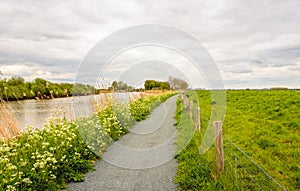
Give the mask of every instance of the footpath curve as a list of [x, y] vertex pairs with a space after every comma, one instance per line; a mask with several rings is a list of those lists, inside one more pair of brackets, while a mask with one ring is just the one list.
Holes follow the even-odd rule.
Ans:
[[174, 158], [176, 150], [175, 142], [176, 134], [176, 130], [174, 126], [175, 122], [176, 102], [177, 96], [173, 96], [167, 100], [155, 109], [153, 111], [149, 118], [144, 121], [137, 123], [134, 127], [130, 129], [130, 132], [122, 137], [107, 149], [107, 151], [103, 153], [103, 159], [96, 162], [95, 165], [96, 170], [86, 174], [84, 182], [75, 183], [75, 182], [68, 184], [68, 190], [73, 191], [85, 190], [90, 191], [104, 191], [113, 190], [117, 191], [122, 190], [122, 191], [159, 190], [163, 191], [176, 190], [176, 185], [173, 181], [177, 171], [177, 163]]

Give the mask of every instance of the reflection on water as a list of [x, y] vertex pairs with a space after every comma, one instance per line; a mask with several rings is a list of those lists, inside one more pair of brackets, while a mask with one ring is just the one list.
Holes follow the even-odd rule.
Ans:
[[91, 115], [95, 110], [95, 104], [102, 105], [104, 100], [108, 96], [113, 97], [113, 101], [115, 99], [127, 102], [135, 93], [116, 93], [112, 94], [104, 94], [88, 96], [84, 96], [63, 98], [59, 98], [47, 100], [29, 100], [15, 101], [9, 102], [16, 116], [18, 123], [18, 128], [23, 129], [26, 125], [30, 125], [35, 127], [42, 128], [47, 118], [49, 118], [51, 114], [55, 114], [60, 116], [64, 116], [68, 119], [72, 119], [86, 116]]

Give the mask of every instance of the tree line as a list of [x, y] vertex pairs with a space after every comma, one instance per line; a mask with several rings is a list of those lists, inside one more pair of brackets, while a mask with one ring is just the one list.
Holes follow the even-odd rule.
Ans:
[[[47, 99], [64, 97], [78, 95], [91, 95], [96, 93], [100, 93], [101, 91], [90, 85], [82, 84], [78, 83], [74, 84], [68, 83], [54, 83], [41, 78], [37, 78], [30, 82], [26, 82], [24, 78], [19, 76], [15, 76], [8, 79], [0, 79], [0, 99], [10, 101], [14, 100], [31, 99]], [[146, 80], [144, 84], [145, 90], [184, 90], [188, 88], [188, 83], [183, 80], [179, 78], [173, 77], [169, 77], [168, 81], [164, 82], [153, 80]], [[143, 91], [143, 88], [136, 89], [124, 82], [120, 81], [114, 81], [107, 91], [123, 91], [127, 92], [138, 91]], [[2, 74], [0, 70], [0, 75]]]
[[135, 90], [135, 88], [122, 81], [113, 81], [113, 82], [110, 88], [109, 89], [109, 90], [116, 91], [125, 91], [130, 92]]
[[95, 88], [90, 85], [81, 84], [59, 83], [53, 83], [41, 78], [37, 78], [31, 82], [26, 82], [23, 77], [15, 76], [17, 77], [12, 77], [8, 79], [0, 79], [0, 98], [4, 100], [17, 100], [37, 98], [42, 99], [46, 99], [64, 97], [75, 95], [90, 95], [95, 92]]
[[185, 81], [177, 77], [174, 77], [170, 76], [169, 78], [168, 76], [168, 81], [164, 82], [153, 80], [146, 80], [144, 84], [145, 90], [186, 90], [188, 87], [188, 83]]
[[162, 82], [154, 80], [146, 80], [144, 84], [145, 90], [170, 90], [170, 84], [167, 82]]
[[185, 81], [177, 77], [174, 77], [170, 76], [169, 78], [168, 76], [168, 81], [158, 81], [149, 79], [144, 82], [144, 89], [142, 88], [136, 89], [132, 86], [131, 86], [126, 83], [122, 81], [113, 81], [111, 85], [108, 89], [110, 91], [121, 91], [130, 92], [135, 91], [154, 90], [186, 90], [188, 87], [188, 83]]

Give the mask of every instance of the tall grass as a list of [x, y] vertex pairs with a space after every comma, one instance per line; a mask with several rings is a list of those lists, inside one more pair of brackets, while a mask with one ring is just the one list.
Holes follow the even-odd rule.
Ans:
[[17, 123], [16, 117], [14, 114], [10, 105], [2, 100], [0, 100], [0, 138], [5, 138], [3, 139], [8, 140], [13, 137], [18, 135], [19, 133], [19, 129]]

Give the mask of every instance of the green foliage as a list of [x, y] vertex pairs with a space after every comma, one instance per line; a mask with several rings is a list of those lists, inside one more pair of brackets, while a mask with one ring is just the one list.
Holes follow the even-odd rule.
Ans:
[[[121, 126], [122, 127], [129, 128], [133, 126], [136, 122], [136, 121], [130, 112], [130, 104], [132, 104], [136, 101], [134, 101], [128, 104], [115, 102], [111, 103], [111, 106], [110, 106], [115, 114], [116, 117], [118, 121]], [[123, 131], [128, 131], [126, 130], [125, 130]]]
[[116, 82], [118, 81], [114, 81], [111, 86], [111, 88], [115, 91], [131, 91], [135, 88], [131, 86], [130, 86], [126, 83], [125, 83], [122, 81]]
[[138, 121], [142, 121], [142, 120], [146, 119], [147, 115], [151, 114], [150, 113], [150, 104], [151, 98], [149, 97], [143, 97], [145, 98], [141, 98], [131, 103], [130, 102], [129, 109], [131, 114], [134, 118], [134, 119]]
[[169, 90], [170, 88], [170, 84], [167, 82], [161, 82], [153, 80], [146, 80], [144, 84], [145, 89], [148, 90], [156, 89], [163, 90]]
[[32, 130], [30, 127], [26, 133], [22, 132], [20, 136], [13, 139], [6, 143], [3, 140], [0, 145], [0, 153], [1, 157], [0, 162], [0, 167], [1, 171], [0, 176], [0, 190], [56, 190], [63, 186], [68, 181], [83, 181], [83, 173], [87, 172], [93, 168], [89, 160], [93, 160], [97, 158], [86, 146], [80, 136], [75, 123], [57, 119], [49, 121], [42, 130]]
[[114, 141], [118, 139], [121, 135], [126, 134], [128, 131], [127, 127], [122, 127], [113, 108], [111, 104], [110, 104], [105, 108], [103, 109], [98, 111], [98, 117], [103, 128], [108, 136], [112, 138]]
[[[76, 95], [89, 95], [94, 94], [95, 90], [93, 86], [81, 84], [74, 84], [76, 85], [65, 83], [53, 83], [45, 80], [41, 78], [37, 78], [32, 82], [25, 82], [24, 78], [20, 77], [13, 77], [9, 79], [4, 79], [0, 80], [0, 98], [4, 100], [14, 100], [31, 99], [37, 97], [41, 99], [45, 99], [70, 96], [73, 94]], [[74, 88], [74, 93], [73, 91]]]
[[[113, 141], [112, 138], [107, 134], [105, 128], [104, 130], [104, 125], [100, 120], [104, 117], [98, 114], [95, 114], [90, 117], [86, 118], [81, 118], [76, 120], [76, 124], [80, 133], [81, 137], [85, 143], [86, 143], [88, 148], [94, 153], [99, 156], [103, 153], [102, 152], [107, 148], [107, 146], [114, 142]], [[108, 131], [112, 131], [116, 128], [112, 128], [112, 130], [106, 130]], [[111, 127], [114, 125], [110, 124], [109, 126]]]
[[73, 86], [72, 93], [72, 95], [76, 96], [80, 95], [78, 96], [87, 95], [91, 95], [95, 93], [95, 88], [93, 86], [77, 83], [76, 82]]
[[[298, 91], [284, 90], [248, 90], [246, 91], [227, 91], [227, 99], [226, 116], [223, 125], [223, 135], [225, 163], [225, 172], [219, 177], [216, 176], [215, 165], [215, 148], [213, 147], [204, 154], [200, 155], [198, 151], [209, 120], [212, 103], [209, 91], [197, 91], [198, 99], [201, 110], [201, 130], [200, 134], [196, 133], [190, 143], [177, 157], [179, 164], [179, 168], [176, 180], [181, 190], [280, 190], [279, 186], [264, 174], [261, 169], [234, 146], [230, 143], [230, 139], [261, 167], [281, 184], [289, 190], [295, 190], [300, 189], [299, 175], [300, 169], [299, 164], [300, 148], [300, 117], [299, 113], [300, 109], [300, 95]], [[177, 144], [180, 144], [181, 137], [185, 136], [188, 132], [185, 125], [191, 127], [193, 123], [183, 122], [179, 120], [188, 120], [181, 115], [186, 115], [188, 111], [181, 106], [181, 100], [179, 100], [177, 114], [178, 131]]]
[[153, 96], [149, 96], [143, 97], [129, 104], [129, 109], [132, 116], [136, 121], [141, 121], [146, 119], [146, 118], [154, 108], [158, 106], [161, 102], [163, 102], [168, 98], [174, 95], [176, 93], [165, 93], [167, 94], [162, 94]]

